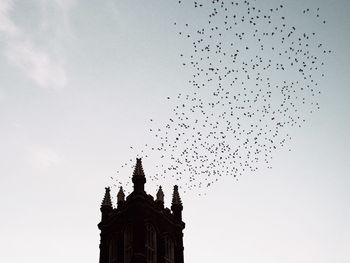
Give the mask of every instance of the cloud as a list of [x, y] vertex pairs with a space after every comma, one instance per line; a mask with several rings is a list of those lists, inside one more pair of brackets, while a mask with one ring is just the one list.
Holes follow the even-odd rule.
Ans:
[[[67, 85], [67, 74], [64, 66], [64, 62], [60, 53], [59, 38], [55, 35], [61, 34], [62, 28], [67, 28], [69, 24], [68, 13], [75, 1], [71, 0], [39, 1], [42, 11], [43, 12], [39, 12], [39, 20], [42, 26], [51, 22], [50, 20], [49, 5], [52, 5], [57, 12], [56, 19], [52, 21], [62, 26], [53, 25], [54, 30], [49, 31], [45, 30], [35, 29], [31, 32], [23, 27], [15, 23], [11, 15], [16, 8], [20, 8], [15, 4], [18, 2], [11, 0], [0, 0], [0, 34], [5, 41], [3, 53], [10, 63], [31, 80], [38, 86], [43, 88], [60, 89]], [[36, 41], [39, 36], [41, 41]], [[35, 43], [40, 42], [41, 46]]]
[[66, 74], [63, 66], [59, 62], [54, 60], [49, 54], [39, 49], [34, 47], [32, 42], [30, 40], [20, 41], [22, 42], [13, 41], [10, 47], [8, 47], [5, 53], [6, 56], [12, 64], [16, 66], [31, 79], [38, 85], [45, 88], [55, 88], [53, 89], [61, 88], [65, 86], [67, 82]]
[[19, 34], [18, 29], [12, 21], [9, 14], [13, 8], [13, 1], [11, 0], [0, 0], [0, 32], [4, 33], [7, 37], [13, 37]]
[[46, 170], [56, 166], [60, 164], [62, 160], [62, 159], [58, 154], [58, 153], [51, 149], [43, 147], [34, 147], [30, 149], [29, 154], [29, 161], [32, 167], [38, 170]]

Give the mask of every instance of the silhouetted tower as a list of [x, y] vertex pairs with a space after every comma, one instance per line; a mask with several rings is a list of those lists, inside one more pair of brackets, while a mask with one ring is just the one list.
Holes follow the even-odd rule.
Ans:
[[141, 159], [137, 159], [132, 179], [134, 186], [133, 192], [125, 198], [122, 186], [117, 195], [117, 208], [113, 208], [110, 193], [110, 189], [106, 188], [105, 195], [101, 207], [102, 218], [98, 226], [101, 231], [100, 248], [100, 256], [99, 263], [184, 263], [183, 250], [183, 231], [185, 224], [182, 220], [182, 212], [183, 208], [177, 186], [174, 187], [171, 209], [164, 207], [164, 193], [160, 186], [156, 195], [156, 200], [145, 192], [144, 187], [146, 180], [142, 165]]

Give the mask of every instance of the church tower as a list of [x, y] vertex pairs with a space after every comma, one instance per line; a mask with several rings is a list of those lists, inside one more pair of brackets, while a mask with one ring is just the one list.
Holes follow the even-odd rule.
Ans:
[[184, 263], [183, 248], [183, 231], [185, 224], [182, 220], [182, 212], [183, 208], [177, 186], [174, 186], [171, 209], [164, 207], [164, 194], [161, 187], [159, 187], [155, 201], [153, 197], [145, 192], [144, 187], [146, 180], [142, 165], [141, 159], [137, 159], [132, 179], [134, 189], [132, 193], [126, 197], [121, 186], [117, 196], [117, 207], [113, 209], [110, 193], [110, 189], [106, 188], [104, 197], [100, 209], [102, 214], [101, 221], [98, 225], [100, 232], [100, 256], [99, 263]]

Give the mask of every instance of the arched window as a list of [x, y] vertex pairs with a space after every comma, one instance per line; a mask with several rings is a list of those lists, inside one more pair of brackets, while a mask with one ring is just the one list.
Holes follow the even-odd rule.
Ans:
[[109, 263], [117, 263], [117, 243], [115, 238], [113, 238], [110, 240], [109, 247]]
[[133, 229], [131, 224], [128, 224], [125, 229], [124, 232], [124, 263], [130, 263], [131, 261], [133, 250]]
[[165, 256], [164, 254], [165, 263], [174, 263], [175, 261], [174, 244], [174, 243], [173, 239], [169, 236], [167, 236], [169, 235], [165, 236]]
[[152, 224], [147, 223], [145, 227], [146, 231], [146, 236], [145, 234], [146, 239], [146, 243], [145, 245], [146, 251], [146, 255], [147, 263], [156, 263], [157, 261], [157, 246], [156, 233], [155, 229]]

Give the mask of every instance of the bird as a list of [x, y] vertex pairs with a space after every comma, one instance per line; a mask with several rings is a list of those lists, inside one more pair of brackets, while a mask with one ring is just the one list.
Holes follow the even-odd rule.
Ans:
[[[155, 158], [164, 164], [157, 166], [157, 172], [150, 179], [155, 182], [174, 180], [187, 192], [197, 191], [202, 194], [223, 178], [229, 176], [237, 183], [239, 177], [255, 173], [264, 168], [272, 169], [272, 160], [277, 151], [286, 147], [291, 150], [290, 144], [293, 138], [290, 131], [296, 128], [302, 128], [308, 116], [320, 109], [319, 99], [321, 95], [319, 83], [325, 75], [326, 58], [333, 52], [327, 49], [325, 44], [321, 43], [316, 32], [308, 32], [294, 24], [287, 11], [288, 6], [279, 4], [273, 7], [259, 7], [254, 0], [240, 0], [232, 1], [222, 0], [198, 1], [178, 1], [178, 7], [184, 10], [186, 14], [197, 14], [207, 18], [200, 22], [192, 20], [190, 16], [173, 22], [174, 36], [185, 43], [187, 48], [179, 51], [180, 66], [190, 73], [187, 91], [164, 97], [172, 102], [169, 114], [164, 122], [156, 122], [156, 117], [151, 116], [150, 121], [155, 126], [145, 129], [153, 139], [154, 143], [130, 147], [134, 154], [142, 153], [144, 158]], [[300, 15], [317, 19], [320, 15], [320, 8], [310, 9], [301, 10]], [[324, 18], [315, 21], [322, 27], [327, 23]], [[119, 168], [133, 167], [130, 160]], [[117, 180], [122, 180], [120, 171]]]

